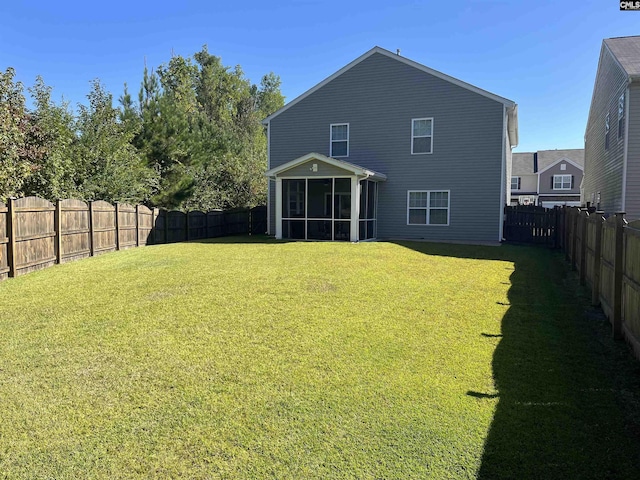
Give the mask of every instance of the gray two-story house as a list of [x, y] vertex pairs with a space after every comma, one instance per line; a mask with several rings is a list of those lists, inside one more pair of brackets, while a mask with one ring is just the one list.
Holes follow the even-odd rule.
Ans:
[[376, 46], [264, 120], [268, 134], [269, 232], [278, 238], [357, 241], [394, 238], [419, 239], [438, 241], [496, 242], [502, 239], [503, 209], [509, 198], [511, 151], [518, 141], [517, 106], [514, 102], [434, 70]]
[[511, 192], [511, 205], [536, 205], [551, 208], [558, 206], [581, 206], [580, 187], [583, 178], [584, 162], [584, 149], [579, 149], [543, 150], [535, 152], [512, 153]]
[[629, 219], [640, 219], [640, 36], [605, 39], [602, 44], [588, 119], [585, 135], [585, 167], [582, 194], [583, 203], [588, 203], [608, 213], [625, 210]]

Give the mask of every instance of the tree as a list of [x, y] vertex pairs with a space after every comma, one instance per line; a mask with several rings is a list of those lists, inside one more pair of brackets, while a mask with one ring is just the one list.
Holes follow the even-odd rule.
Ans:
[[75, 121], [66, 101], [57, 106], [51, 99], [51, 87], [46, 86], [42, 78], [38, 76], [33, 87], [29, 88], [36, 109], [28, 116], [31, 127], [27, 133], [26, 142], [29, 150], [27, 154], [31, 167], [31, 175], [26, 179], [24, 188], [25, 194], [39, 196], [53, 201], [60, 198], [69, 198], [79, 195], [75, 181], [76, 175], [76, 166], [72, 159], [72, 150], [75, 146], [76, 139], [75, 132]]
[[89, 106], [80, 105], [76, 128], [78, 133], [77, 148], [74, 149], [74, 161], [77, 167], [75, 180], [81, 197], [86, 200], [100, 199], [112, 202], [116, 201], [141, 202], [148, 200], [157, 186], [157, 176], [153, 170], [147, 166], [132, 142], [137, 132], [135, 124], [120, 120], [122, 112], [112, 106], [112, 95], [104, 90], [99, 81], [95, 80], [92, 85], [92, 89], [88, 96]]
[[14, 81], [15, 73], [14, 68], [8, 68], [4, 73], [0, 71], [0, 201], [5, 202], [8, 197], [20, 195], [25, 182], [31, 172], [31, 166], [25, 157], [26, 141], [26, 133], [29, 127], [29, 123], [22, 83]]
[[210, 54], [205, 46], [191, 58], [173, 56], [169, 63], [158, 68], [156, 73], [145, 70], [139, 97], [139, 117], [142, 122], [141, 132], [134, 141], [149, 165], [158, 170], [161, 176], [161, 189], [153, 199], [157, 205], [176, 208], [224, 208], [255, 205], [266, 200], [266, 182], [263, 173], [266, 168], [266, 136], [260, 120], [283, 105], [283, 98], [279, 90], [281, 80], [274, 74], [265, 75], [259, 88], [246, 79], [240, 65], [233, 68], [223, 66], [220, 58]]

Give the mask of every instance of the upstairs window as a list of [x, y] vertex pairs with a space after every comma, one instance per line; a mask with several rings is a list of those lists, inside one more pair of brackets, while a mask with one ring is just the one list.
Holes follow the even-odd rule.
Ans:
[[610, 128], [610, 117], [609, 113], [607, 113], [605, 119], [605, 150], [609, 150], [609, 144], [610, 134], [609, 136]]
[[342, 124], [331, 124], [330, 129], [330, 135], [331, 139], [330, 144], [330, 157], [349, 157], [349, 123], [344, 123]]
[[511, 179], [511, 190], [520, 190], [521, 186], [521, 178], [518, 176], [512, 176]]
[[412, 119], [411, 154], [432, 154], [433, 118], [419, 118], [417, 119]]
[[552, 186], [553, 190], [569, 190], [573, 188], [573, 175], [554, 175], [552, 179]]
[[624, 126], [625, 101], [625, 97], [624, 93], [619, 97], [618, 108], [618, 139], [623, 138], [625, 125]]

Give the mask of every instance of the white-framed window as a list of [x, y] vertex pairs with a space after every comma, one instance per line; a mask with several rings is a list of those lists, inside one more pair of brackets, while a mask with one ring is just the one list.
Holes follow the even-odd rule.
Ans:
[[610, 117], [609, 113], [607, 113], [605, 119], [605, 150], [609, 150], [610, 138]]
[[407, 225], [449, 225], [450, 197], [450, 191], [442, 191], [410, 190], [407, 194]]
[[521, 177], [517, 176], [512, 176], [511, 179], [511, 190], [520, 190], [521, 186]]
[[625, 124], [624, 126], [625, 103], [625, 95], [624, 93], [619, 97], [618, 106], [618, 132], [617, 134], [619, 139], [623, 138], [624, 134], [624, 130]]
[[411, 154], [431, 154], [433, 150], [433, 118], [417, 118], [412, 120], [411, 147]]
[[330, 124], [330, 157], [349, 157], [349, 123], [343, 123], [339, 124]]
[[554, 175], [552, 181], [552, 186], [554, 190], [571, 190], [573, 181], [573, 175]]

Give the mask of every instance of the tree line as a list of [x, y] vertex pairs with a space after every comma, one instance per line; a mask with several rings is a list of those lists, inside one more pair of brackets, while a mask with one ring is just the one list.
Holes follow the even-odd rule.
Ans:
[[261, 120], [283, 106], [279, 77], [271, 72], [263, 76], [259, 85], [252, 84], [240, 67], [227, 67], [205, 47], [191, 57], [175, 56], [152, 72], [145, 67], [137, 99], [129, 93], [127, 85], [115, 106], [113, 97], [98, 80], [92, 82], [87, 105], [79, 105], [74, 113], [67, 102], [53, 102], [51, 89], [40, 76], [28, 90], [33, 107], [27, 108], [24, 86], [16, 80], [14, 68], [0, 71], [0, 203], [12, 196], [36, 195], [47, 199], [72, 198], [140, 203], [167, 208], [204, 210], [252, 206], [266, 202], [266, 182], [263, 174], [266, 169], [267, 139]]

